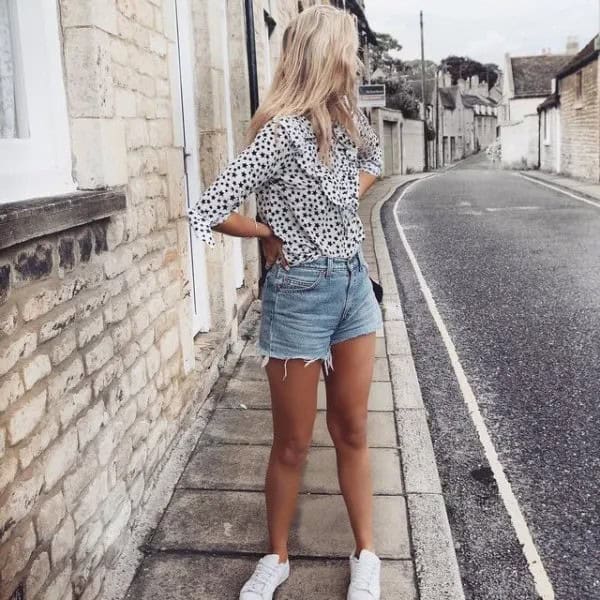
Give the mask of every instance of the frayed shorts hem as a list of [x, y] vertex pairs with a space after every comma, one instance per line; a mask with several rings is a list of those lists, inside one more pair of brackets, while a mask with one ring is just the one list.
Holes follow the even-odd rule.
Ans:
[[287, 361], [293, 359], [301, 359], [305, 361], [305, 367], [317, 360], [323, 361], [326, 376], [329, 372], [329, 370], [333, 370], [331, 347], [329, 348], [325, 356], [311, 357], [293, 355], [295, 356], [280, 355], [261, 348], [259, 344], [256, 344], [256, 348], [258, 349], [260, 358], [262, 356], [261, 368], [264, 368], [268, 362], [270, 358], [274, 358], [284, 360], [284, 372], [283, 381], [287, 376]]

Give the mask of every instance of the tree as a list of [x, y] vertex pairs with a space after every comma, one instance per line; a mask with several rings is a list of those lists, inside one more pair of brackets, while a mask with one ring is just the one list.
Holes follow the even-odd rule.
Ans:
[[375, 33], [379, 45], [372, 47], [370, 58], [372, 72], [379, 70], [383, 75], [383, 82], [386, 88], [386, 107], [393, 109], [400, 110], [406, 118], [419, 118], [418, 100], [410, 84], [410, 80], [412, 69], [393, 53], [399, 52], [402, 48], [398, 41], [390, 35], [385, 33]]
[[468, 57], [450, 55], [441, 62], [445, 65], [452, 78], [452, 84], [455, 85], [460, 78], [466, 80], [475, 75], [479, 76], [479, 80], [487, 82], [489, 90], [493, 87], [497, 81], [499, 76], [498, 73], [499, 69], [497, 65], [492, 63], [483, 64]]
[[373, 72], [379, 69], [388, 77], [392, 76], [395, 72], [401, 72], [403, 67], [403, 62], [398, 58], [393, 56], [390, 52], [399, 52], [402, 48], [398, 41], [390, 35], [386, 33], [376, 33], [377, 42], [377, 46], [371, 46], [371, 52], [370, 56], [371, 66]]

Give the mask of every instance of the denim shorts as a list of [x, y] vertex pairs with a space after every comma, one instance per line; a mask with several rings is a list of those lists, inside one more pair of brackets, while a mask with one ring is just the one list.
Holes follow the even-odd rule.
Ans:
[[[331, 257], [320, 257], [284, 268], [278, 262], [271, 266], [267, 272], [262, 290], [262, 307], [259, 338], [257, 348], [263, 358], [262, 366], [266, 365], [270, 357], [283, 359], [302, 358], [308, 364], [316, 360], [323, 360], [326, 374], [329, 368], [333, 369], [331, 345], [360, 335], [376, 331], [383, 325], [382, 313], [373, 291], [362, 247], [351, 258]], [[284, 369], [284, 379], [287, 373]]]

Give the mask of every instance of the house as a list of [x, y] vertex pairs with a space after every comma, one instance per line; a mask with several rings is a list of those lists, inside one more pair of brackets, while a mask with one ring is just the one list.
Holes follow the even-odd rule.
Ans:
[[600, 53], [600, 38], [596, 35], [584, 48], [556, 73], [553, 93], [538, 107], [540, 123], [539, 156], [539, 164], [541, 169], [590, 180], [596, 182], [600, 181], [600, 106], [598, 57]]
[[508, 53], [505, 58], [505, 71], [502, 102], [499, 112], [499, 121], [502, 150], [502, 163], [506, 166], [536, 166], [538, 162], [538, 142], [539, 138], [537, 108], [552, 91], [552, 80], [557, 72], [573, 58], [574, 47], [571, 40], [567, 47], [569, 54], [551, 54], [547, 53], [533, 56], [511, 57]]
[[[287, 22], [312, 2], [292, 0], [56, 0], [29, 0], [25, 2], [0, 2], [0, 347], [0, 597], [33, 600], [102, 597], [105, 573], [130, 539], [131, 528], [148, 507], [157, 478], [176, 442], [184, 437], [197, 410], [204, 403], [228, 352], [238, 340], [238, 324], [259, 291], [260, 259], [258, 240], [234, 238], [215, 233], [216, 247], [204, 247], [191, 236], [186, 210], [244, 143], [244, 130], [269, 83]], [[240, 210], [254, 216], [255, 202], [250, 198]], [[370, 37], [359, 18], [363, 39]]]
[[433, 98], [429, 105], [432, 123], [436, 131], [436, 141], [437, 149], [434, 153], [438, 156], [437, 165], [442, 166], [468, 156], [492, 143], [496, 139], [497, 103], [491, 98], [487, 82], [482, 82], [475, 76], [468, 81], [460, 79], [452, 86], [450, 74], [444, 73], [440, 77], [436, 100], [434, 91]]

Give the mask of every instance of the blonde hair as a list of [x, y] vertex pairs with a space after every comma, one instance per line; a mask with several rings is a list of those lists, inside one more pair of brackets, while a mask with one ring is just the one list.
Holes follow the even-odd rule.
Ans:
[[364, 67], [358, 56], [358, 32], [354, 18], [349, 13], [328, 5], [318, 5], [306, 9], [291, 21], [284, 32], [282, 52], [268, 93], [251, 120], [248, 131], [249, 141], [253, 140], [259, 130], [272, 118], [279, 116], [301, 115], [309, 119], [317, 139], [320, 155], [324, 163], [329, 163], [329, 154], [332, 142], [332, 126], [335, 121], [344, 127], [357, 144], [360, 140], [353, 116], [357, 106], [357, 81]]

